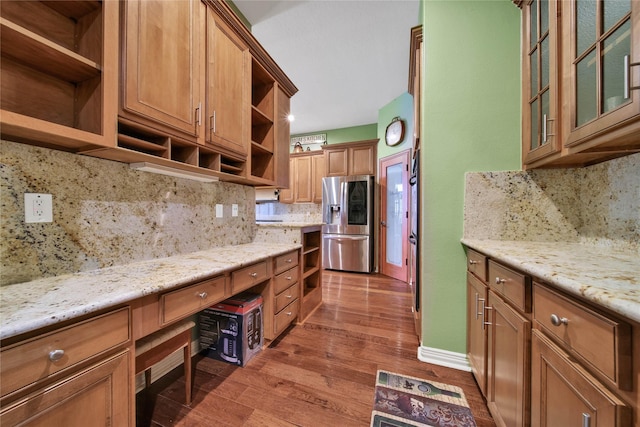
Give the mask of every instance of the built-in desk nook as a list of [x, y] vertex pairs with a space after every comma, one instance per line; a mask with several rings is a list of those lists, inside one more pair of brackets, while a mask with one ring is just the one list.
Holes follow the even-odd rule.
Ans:
[[[158, 335], [160, 341], [150, 345], [161, 345], [175, 336], [163, 334], [205, 308], [248, 289], [263, 296], [264, 337], [266, 344], [281, 334], [297, 319], [300, 309], [301, 281], [301, 244], [286, 244], [253, 243], [216, 248], [178, 256], [43, 279], [3, 287], [2, 306], [0, 387], [1, 395], [0, 424], [9, 426], [34, 421], [46, 415], [48, 423], [83, 426], [93, 424], [102, 419], [113, 426], [135, 425], [135, 402], [136, 346]], [[175, 350], [185, 346], [176, 342]]]

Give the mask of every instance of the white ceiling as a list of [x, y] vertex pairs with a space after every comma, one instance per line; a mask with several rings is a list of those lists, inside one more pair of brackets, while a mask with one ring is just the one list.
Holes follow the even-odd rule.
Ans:
[[254, 35], [299, 89], [291, 100], [291, 111], [296, 120], [291, 124], [291, 134], [297, 134], [377, 123], [379, 109], [407, 91], [409, 57], [410, 29], [419, 24], [419, 0], [234, 0], [235, 4], [250, 22]]

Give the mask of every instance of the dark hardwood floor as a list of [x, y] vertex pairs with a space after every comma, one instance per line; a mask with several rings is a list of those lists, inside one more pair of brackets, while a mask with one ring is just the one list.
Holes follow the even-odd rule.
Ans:
[[414, 330], [411, 308], [411, 297], [406, 284], [383, 276], [324, 271], [323, 305], [301, 325], [293, 326], [242, 368], [198, 355], [194, 357], [194, 378], [193, 401], [191, 407], [184, 406], [184, 377], [180, 366], [137, 395], [138, 425], [173, 426], [369, 426], [376, 372], [381, 369], [459, 386], [463, 389], [477, 423], [479, 427], [495, 426], [484, 401], [471, 374], [422, 362], [417, 359], [418, 340]]

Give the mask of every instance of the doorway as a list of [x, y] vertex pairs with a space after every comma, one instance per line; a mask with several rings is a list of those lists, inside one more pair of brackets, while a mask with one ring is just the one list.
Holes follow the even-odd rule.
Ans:
[[408, 203], [409, 187], [408, 183], [409, 175], [410, 150], [405, 150], [397, 154], [380, 159], [380, 231], [380, 272], [385, 275], [408, 283]]

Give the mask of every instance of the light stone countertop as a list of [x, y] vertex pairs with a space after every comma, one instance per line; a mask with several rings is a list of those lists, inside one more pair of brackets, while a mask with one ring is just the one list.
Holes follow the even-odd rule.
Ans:
[[601, 246], [575, 243], [483, 240], [462, 239], [463, 244], [520, 271], [531, 275], [543, 282], [589, 301], [637, 322], [640, 322], [640, 263], [637, 253], [612, 249]]
[[212, 277], [275, 256], [300, 248], [300, 244], [289, 244], [260, 242], [239, 245], [227, 246], [181, 255], [144, 261], [79, 273], [63, 275], [0, 287], [0, 339], [4, 339], [137, 299], [144, 296], [168, 290], [182, 285]]

